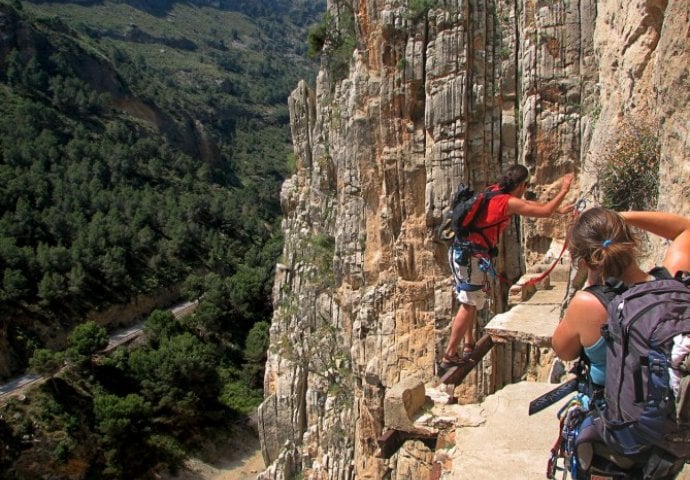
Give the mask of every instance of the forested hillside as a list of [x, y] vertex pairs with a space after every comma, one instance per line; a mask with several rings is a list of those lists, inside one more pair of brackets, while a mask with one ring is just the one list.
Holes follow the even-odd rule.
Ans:
[[[162, 464], [178, 464], [188, 446], [203, 437], [203, 430], [233, 412], [245, 412], [260, 398], [261, 372], [270, 317], [272, 269], [281, 250], [278, 191], [291, 166], [286, 96], [300, 78], [312, 78], [316, 67], [306, 58], [306, 29], [320, 18], [326, 2], [266, 1], [123, 1], [23, 2], [2, 0], [0, 8], [0, 375], [6, 378], [27, 368], [56, 375], [27, 406], [12, 402], [3, 408], [0, 471], [3, 478], [33, 478], [44, 471], [80, 472], [81, 478], [135, 478]], [[141, 298], [201, 300], [194, 314], [179, 320], [156, 311], [147, 324], [148, 342], [136, 350], [119, 352], [115, 357], [94, 358], [89, 355], [100, 348], [105, 331], [138, 320], [134, 318], [103, 319], [98, 314], [114, 304], [124, 305]]]
[[[311, 75], [304, 52], [304, 24], [318, 14], [305, 11], [297, 24], [277, 7], [269, 16], [252, 20], [241, 13], [165, 2], [147, 2], [147, 12], [121, 2], [44, 3], [12, 2], [21, 8], [2, 7], [5, 39], [0, 47], [0, 146], [2, 151], [0, 205], [0, 257], [3, 267], [1, 316], [72, 324], [80, 317], [111, 302], [127, 302], [132, 296], [179, 284], [193, 271], [210, 271], [231, 276], [241, 267], [270, 269], [272, 260], [263, 263], [257, 256], [274, 231], [271, 227], [279, 212], [277, 196], [280, 181], [288, 173], [289, 132], [287, 126], [286, 96], [298, 78]], [[11, 330], [9, 334], [33, 342], [42, 342]], [[31, 324], [12, 325], [21, 330], [31, 330]], [[253, 14], [263, 3], [251, 3]]]

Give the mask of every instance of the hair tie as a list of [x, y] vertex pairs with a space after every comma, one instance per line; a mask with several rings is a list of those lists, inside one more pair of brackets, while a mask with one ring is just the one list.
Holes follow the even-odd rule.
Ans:
[[613, 242], [611, 239], [607, 239], [602, 242], [602, 245], [604, 249], [605, 249], [609, 247]]

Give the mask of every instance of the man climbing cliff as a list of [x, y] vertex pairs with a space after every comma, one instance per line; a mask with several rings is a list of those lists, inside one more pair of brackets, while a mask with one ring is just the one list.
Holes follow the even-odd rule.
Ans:
[[[570, 188], [574, 174], [568, 174], [563, 177], [559, 193], [546, 203], [522, 199], [529, 186], [529, 171], [524, 165], [512, 165], [506, 169], [500, 181], [487, 190], [495, 193], [488, 198], [473, 223], [471, 232], [461, 237], [457, 236], [449, 250], [449, 262], [455, 281], [455, 291], [460, 305], [452, 324], [450, 338], [442, 360], [438, 366], [441, 375], [450, 368], [461, 364], [468, 359], [474, 348], [474, 324], [478, 311], [484, 307], [487, 296], [485, 287], [488, 283], [487, 273], [493, 269], [493, 262], [499, 237], [513, 215], [519, 215], [534, 218], [547, 218], [556, 212], [565, 213], [573, 208], [569, 206], [558, 209]], [[460, 340], [464, 337], [463, 353], [458, 352]]]

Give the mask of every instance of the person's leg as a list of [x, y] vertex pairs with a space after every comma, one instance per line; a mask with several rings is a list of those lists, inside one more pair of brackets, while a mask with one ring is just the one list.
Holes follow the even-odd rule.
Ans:
[[465, 341], [465, 345], [474, 345], [473, 333], [477, 310], [476, 306], [463, 303], [461, 303], [459, 307], [451, 328], [451, 333], [448, 345], [444, 353], [447, 360], [457, 355], [460, 340], [464, 337]]
[[478, 310], [482, 309], [486, 300], [486, 294], [481, 290], [486, 274], [480, 269], [479, 264], [480, 259], [476, 257], [471, 257], [466, 265], [460, 265], [455, 261], [457, 257], [451, 255], [450, 259], [456, 285], [456, 294], [460, 305], [451, 325], [451, 331], [449, 341], [444, 353], [441, 368], [446, 370], [450, 366], [461, 362], [466, 355], [458, 355], [458, 350], [461, 339], [465, 340], [463, 352], [472, 350], [474, 346], [474, 328]]
[[469, 322], [464, 332], [463, 354], [463, 358], [469, 356], [474, 350], [475, 343], [474, 334], [477, 316], [477, 306], [472, 306], [473, 313], [471, 322]]

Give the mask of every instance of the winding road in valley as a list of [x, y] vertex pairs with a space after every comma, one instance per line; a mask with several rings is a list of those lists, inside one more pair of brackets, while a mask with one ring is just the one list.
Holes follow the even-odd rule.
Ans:
[[[265, 469], [258, 438], [255, 431], [246, 426], [237, 425], [235, 430], [227, 438], [211, 442], [204, 450], [206, 454], [202, 458], [194, 457], [187, 460], [177, 475], [162, 473], [160, 478], [164, 480], [251, 480], [255, 479], [257, 474]], [[15, 378], [0, 386], [0, 403], [4, 403], [8, 398], [21, 394], [28, 387], [37, 385], [47, 380], [49, 377], [33, 374], [26, 374]], [[109, 337], [109, 343], [100, 353], [107, 353], [138, 338], [143, 332], [145, 322], [141, 322], [113, 333]], [[177, 319], [192, 313], [197, 306], [199, 302], [186, 302], [170, 309]]]
[[[47, 377], [35, 374], [26, 374], [15, 378], [0, 386], [0, 401], [12, 395], [20, 394], [28, 387], [45, 381]], [[107, 353], [122, 345], [130, 342], [139, 337], [143, 332], [145, 321], [143, 321], [134, 325], [115, 332], [110, 335], [108, 344], [100, 353]], [[197, 307], [198, 302], [186, 302], [173, 307], [171, 311], [177, 319], [190, 314]]]

